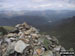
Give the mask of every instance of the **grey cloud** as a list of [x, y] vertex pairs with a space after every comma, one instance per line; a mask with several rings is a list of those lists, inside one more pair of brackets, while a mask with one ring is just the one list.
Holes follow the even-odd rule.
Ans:
[[[75, 3], [74, 5], [75, 1], [75, 0], [0, 0], [0, 8], [1, 8], [5, 10], [38, 10], [43, 9], [41, 10], [46, 9], [61, 9], [59, 8], [64, 9], [66, 9], [64, 8], [69, 9], [75, 9], [75, 5], [74, 7]], [[1, 10], [2, 9], [0, 9], [0, 10]]]

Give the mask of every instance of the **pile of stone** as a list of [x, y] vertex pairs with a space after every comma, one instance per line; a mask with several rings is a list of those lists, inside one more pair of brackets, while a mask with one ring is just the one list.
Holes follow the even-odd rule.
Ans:
[[65, 50], [59, 43], [57, 39], [53, 36], [52, 37], [48, 35], [41, 35], [37, 29], [36, 28], [29, 25], [25, 22], [23, 24], [19, 24], [15, 26], [14, 30], [13, 30], [6, 35], [2, 36], [0, 36], [0, 56], [60, 56], [59, 51], [64, 50]]

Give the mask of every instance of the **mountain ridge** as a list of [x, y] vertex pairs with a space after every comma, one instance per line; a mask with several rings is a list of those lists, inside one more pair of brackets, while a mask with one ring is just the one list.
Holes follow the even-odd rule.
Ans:
[[[7, 12], [9, 11], [1, 13], [0, 11], [0, 25], [4, 26], [4, 25], [8, 26], [6, 25], [11, 26], [12, 25], [13, 26], [19, 23], [21, 23], [25, 21], [30, 24], [34, 25], [35, 27], [37, 25], [38, 27], [41, 23], [41, 25], [47, 24], [45, 25], [53, 23], [56, 21], [57, 21], [68, 18], [74, 16], [75, 16], [75, 11], [67, 10], [69, 11], [66, 10], [62, 11], [49, 10], [45, 11], [31, 11], [27, 12], [29, 11], [25, 12], [21, 11], [23, 12], [19, 12], [19, 14], [15, 14], [16, 12], [11, 11], [13, 12]], [[13, 15], [12, 16], [12, 14], [13, 14]], [[11, 24], [10, 25], [10, 23], [11, 23]]]

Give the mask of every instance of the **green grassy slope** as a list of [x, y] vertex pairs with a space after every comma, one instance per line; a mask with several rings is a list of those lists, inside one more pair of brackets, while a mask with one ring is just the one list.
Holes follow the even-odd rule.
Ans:
[[0, 35], [4, 35], [8, 33], [9, 31], [13, 30], [14, 27], [8, 26], [0, 26]]

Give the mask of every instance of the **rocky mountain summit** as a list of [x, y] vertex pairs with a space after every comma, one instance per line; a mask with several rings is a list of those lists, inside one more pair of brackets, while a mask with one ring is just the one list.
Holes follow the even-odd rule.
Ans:
[[65, 50], [64, 47], [62, 47], [59, 43], [59, 42], [56, 37], [48, 35], [40, 34], [40, 33], [36, 28], [29, 25], [25, 22], [22, 24], [17, 24], [14, 29], [7, 34], [5, 35], [0, 36], [0, 56], [62, 56], [58, 53], [61, 51]]

